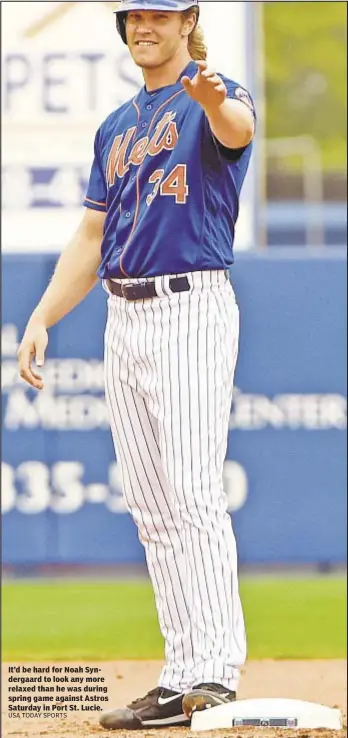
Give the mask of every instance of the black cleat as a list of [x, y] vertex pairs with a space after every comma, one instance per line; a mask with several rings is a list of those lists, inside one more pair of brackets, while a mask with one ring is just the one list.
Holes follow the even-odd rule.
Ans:
[[128, 730], [137, 730], [148, 727], [156, 728], [166, 726], [190, 726], [190, 719], [184, 714], [182, 704], [183, 694], [159, 687], [157, 687], [142, 698], [137, 699], [124, 708], [111, 710], [103, 713], [100, 718], [100, 723], [103, 728], [111, 730], [121, 729]]
[[195, 685], [183, 698], [183, 708], [185, 715], [189, 718], [191, 718], [193, 711], [200, 711], [221, 705], [236, 700], [236, 692], [229, 690], [222, 685], [211, 683]]

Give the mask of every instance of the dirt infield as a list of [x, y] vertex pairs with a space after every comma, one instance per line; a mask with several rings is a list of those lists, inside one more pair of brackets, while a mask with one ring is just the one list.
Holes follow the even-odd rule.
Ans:
[[[217, 738], [282, 738], [282, 736], [308, 738], [342, 738], [347, 735], [346, 727], [341, 731], [322, 730], [318, 731], [272, 729], [236, 729], [195, 734], [186, 729], [168, 729], [125, 732], [124, 731], [108, 732], [98, 726], [98, 711], [82, 712], [79, 705], [73, 714], [68, 712], [66, 717], [25, 717], [22, 713], [19, 718], [9, 718], [9, 695], [19, 694], [14, 690], [19, 689], [14, 681], [9, 682], [9, 676], [18, 676], [18, 672], [9, 672], [10, 664], [3, 664], [2, 738], [38, 738], [42, 736], [55, 736], [62, 738], [90, 738], [94, 736], [104, 737], [114, 735], [118, 738], [129, 738], [130, 734], [136, 738], [187, 738], [191, 736], [207, 738], [213, 735]], [[275, 697], [296, 698], [321, 703], [331, 707], [339, 707], [343, 714], [345, 727], [347, 722], [347, 697], [346, 664], [345, 660], [325, 661], [265, 661], [250, 661], [244, 668], [238, 698]], [[52, 669], [61, 666], [63, 675], [67, 666], [85, 672], [86, 666], [97, 667], [98, 673], [104, 680], [103, 685], [107, 687], [108, 702], [103, 705], [103, 709], [120, 706], [145, 693], [156, 685], [161, 666], [160, 662], [125, 662], [73, 663], [59, 662], [21, 665], [33, 668], [51, 667], [48, 673], [52, 676]], [[11, 692], [7, 689], [12, 686]]]

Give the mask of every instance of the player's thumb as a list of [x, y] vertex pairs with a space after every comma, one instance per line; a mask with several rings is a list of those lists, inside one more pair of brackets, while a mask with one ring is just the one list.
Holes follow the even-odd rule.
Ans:
[[186, 91], [190, 91], [191, 87], [193, 86], [190, 78], [186, 76], [185, 76], [181, 78], [181, 80], [182, 84]]
[[47, 339], [47, 333], [45, 332], [36, 339], [35, 344], [35, 362], [38, 367], [43, 367], [45, 360], [45, 353], [47, 345], [48, 340]]

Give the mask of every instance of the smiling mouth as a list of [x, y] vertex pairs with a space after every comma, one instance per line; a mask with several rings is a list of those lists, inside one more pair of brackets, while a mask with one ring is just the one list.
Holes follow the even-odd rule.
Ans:
[[142, 47], [151, 47], [157, 45], [157, 42], [147, 41], [140, 41], [136, 42], [136, 45]]

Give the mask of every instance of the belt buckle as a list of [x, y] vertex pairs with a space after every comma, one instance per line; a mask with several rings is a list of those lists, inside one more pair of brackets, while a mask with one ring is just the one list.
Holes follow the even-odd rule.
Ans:
[[135, 286], [131, 283], [122, 284], [124, 283], [121, 284], [121, 289], [122, 295], [126, 300], [130, 300], [135, 299], [131, 296], [132, 289]]
[[143, 288], [146, 293], [147, 280], [143, 280], [136, 283], [130, 283], [122, 284], [121, 287], [122, 295], [126, 300], [131, 301], [135, 301], [147, 295], [139, 295], [139, 288]]

